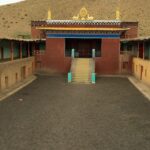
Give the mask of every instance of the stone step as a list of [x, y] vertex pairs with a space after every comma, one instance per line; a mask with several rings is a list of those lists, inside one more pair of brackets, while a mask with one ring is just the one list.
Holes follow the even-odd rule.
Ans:
[[71, 77], [74, 77], [72, 78], [79, 77], [86, 77], [86, 78], [91, 76], [89, 75], [75, 75]]
[[88, 68], [86, 69], [80, 68], [76, 68], [72, 71], [76, 72], [77, 71], [83, 71], [88, 72], [86, 71], [90, 71], [92, 70]]
[[74, 82], [75, 80], [80, 81], [82, 80], [83, 81], [89, 81], [91, 79], [87, 78], [86, 79], [84, 78], [73, 78]]
[[73, 81], [71, 82], [76, 83], [89, 83], [87, 84], [91, 83], [91, 69], [92, 71], [90, 64], [91, 66], [91, 57], [90, 59], [82, 58], [76, 58], [78, 59], [74, 59], [74, 61], [73, 61], [71, 69], [72, 73], [72, 77]]
[[77, 73], [82, 72], [85, 73], [83, 72], [88, 73], [92, 71], [90, 70], [84, 70], [80, 69], [76, 69], [71, 72], [73, 73]]
[[79, 73], [81, 74], [73, 74], [72, 77], [84, 76], [88, 77], [86, 76], [92, 76], [89, 74], [83, 74]]
[[74, 75], [79, 74], [92, 74], [89, 72], [73, 72], [72, 74]]
[[71, 79], [84, 79], [89, 80], [91, 78], [89, 77], [74, 77]]
[[90, 78], [73, 78], [73, 80], [85, 80], [83, 81], [87, 80], [86, 81], [90, 80]]
[[71, 80], [74, 82], [92, 82], [89, 80]]
[[91, 81], [72, 81], [72, 83], [76, 83], [87, 84], [91, 84]]
[[76, 75], [72, 75], [72, 77], [77, 77], [81, 76], [84, 77], [88, 77], [92, 75], [86, 74], [74, 74]]

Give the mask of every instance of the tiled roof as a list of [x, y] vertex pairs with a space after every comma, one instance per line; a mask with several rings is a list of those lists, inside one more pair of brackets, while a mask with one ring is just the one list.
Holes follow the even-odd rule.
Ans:
[[133, 21], [129, 21], [113, 20], [39, 20], [35, 21], [32, 21], [32, 26], [40, 26], [55, 25], [98, 25], [96, 26], [103, 25], [115, 25], [120, 26], [122, 24], [137, 24], [138, 22]]
[[16, 38], [4, 37], [5, 38], [0, 38], [0, 40], [7, 40], [20, 41], [31, 42], [42, 41], [46, 41], [46, 39], [28, 39]]
[[82, 20], [84, 21], [80, 20], [47, 20], [46, 22], [49, 24], [53, 25], [60, 24], [76, 25], [120, 25], [121, 23], [121, 21], [117, 20]]
[[131, 38], [125, 39], [121, 39], [121, 42], [125, 42], [136, 41], [145, 41], [150, 40], [150, 36], [146, 36], [148, 37], [143, 37]]

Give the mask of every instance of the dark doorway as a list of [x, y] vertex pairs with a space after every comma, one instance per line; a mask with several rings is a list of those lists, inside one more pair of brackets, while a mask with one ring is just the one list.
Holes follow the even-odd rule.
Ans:
[[84, 58], [91, 58], [92, 56], [92, 49], [95, 49], [96, 55], [96, 57], [100, 57], [101, 51], [101, 40], [99, 39], [66, 39], [65, 46], [66, 46], [65, 49], [65, 55], [67, 56], [71, 56], [71, 50], [74, 49], [75, 49], [75, 57]]
[[21, 80], [25, 79], [26, 75], [26, 67], [24, 66], [22, 67], [21, 68]]
[[0, 59], [3, 60], [4, 58], [4, 51], [3, 47], [0, 47]]
[[144, 58], [144, 44], [143, 43], [139, 43], [139, 58]]
[[16, 82], [17, 84], [18, 81], [18, 73], [15, 74]]
[[9, 85], [8, 76], [5, 76], [5, 86], [7, 89]]
[[144, 79], [143, 78], [143, 74], [144, 68], [142, 65], [140, 68], [140, 80]]

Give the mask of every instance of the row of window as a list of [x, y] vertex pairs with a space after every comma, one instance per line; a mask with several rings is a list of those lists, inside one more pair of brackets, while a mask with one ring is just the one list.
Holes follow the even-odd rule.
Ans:
[[130, 43], [122, 43], [121, 46], [121, 51], [126, 51], [130, 52], [133, 56], [146, 59], [150, 59], [150, 42], [138, 43], [139, 42], [134, 43], [128, 42]]
[[[44, 42], [38, 43], [34, 43], [34, 45], [31, 43], [22, 43], [22, 47], [21, 44], [19, 42], [15, 42], [13, 45], [13, 55], [14, 59], [16, 59], [20, 58], [20, 47], [22, 50], [22, 57], [24, 58], [28, 57], [28, 50], [29, 52], [29, 56], [33, 56], [34, 54], [34, 50], [45, 50], [45, 44]], [[6, 60], [10, 60], [11, 56], [10, 42], [8, 42], [4, 41], [6, 42], [1, 43], [3, 42], [0, 42], [0, 61]]]

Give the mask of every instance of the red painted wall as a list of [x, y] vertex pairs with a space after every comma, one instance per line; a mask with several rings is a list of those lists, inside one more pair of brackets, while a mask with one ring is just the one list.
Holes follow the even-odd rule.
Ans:
[[[41, 62], [41, 63], [37, 65], [40, 65], [40, 68], [46, 70], [44, 71], [62, 73], [68, 73], [69, 69], [70, 71], [71, 63], [71, 58], [69, 57], [65, 57], [65, 39], [55, 39], [47, 38], [46, 43], [46, 49], [45, 54], [36, 56], [36, 62]], [[118, 74], [119, 72], [119, 64], [120, 46], [120, 39], [102, 39], [101, 56], [102, 57], [99, 57], [95, 58], [96, 68], [96, 73], [100, 75], [105, 75]]]
[[47, 71], [58, 73], [66, 73], [70, 70], [71, 64], [71, 58], [69, 57], [65, 57], [65, 39], [58, 39], [52, 38], [54, 39], [48, 38], [47, 37], [46, 44], [46, 49], [45, 54], [40, 56], [41, 62], [41, 68]]
[[40, 38], [38, 39], [45, 38], [46, 37], [44, 31], [36, 29], [36, 27], [31, 27], [31, 34], [32, 38], [36, 38], [34, 39], [38, 38], [36, 39]]
[[120, 47], [120, 39], [102, 39], [102, 40], [101, 57], [95, 59], [96, 63], [96, 73], [102, 75], [118, 74], [119, 72], [119, 63]]
[[138, 36], [138, 22], [122, 22], [122, 25], [120, 25], [124, 28], [129, 28], [129, 30], [128, 30], [123, 33], [122, 32], [121, 38], [137, 38]]

